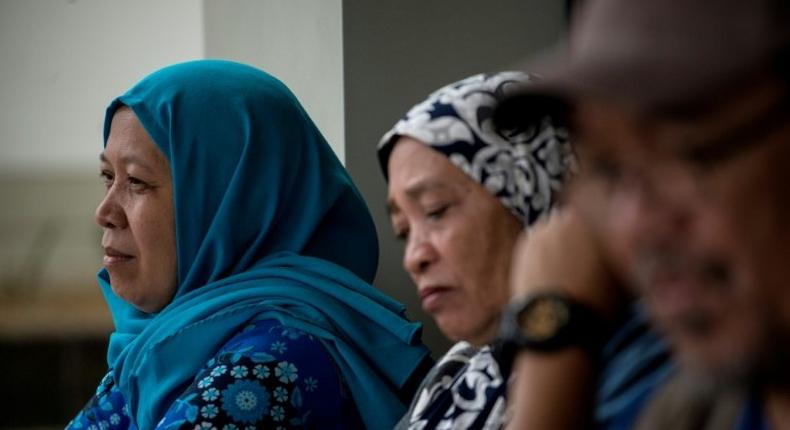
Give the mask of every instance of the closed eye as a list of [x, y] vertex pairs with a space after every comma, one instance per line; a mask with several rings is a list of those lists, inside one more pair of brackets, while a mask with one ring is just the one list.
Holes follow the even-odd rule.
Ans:
[[392, 228], [395, 236], [398, 241], [405, 241], [408, 239], [409, 231], [408, 223], [402, 222], [404, 220], [394, 220], [392, 223]]
[[109, 188], [112, 184], [114, 179], [113, 174], [106, 170], [102, 170], [99, 175], [105, 187], [105, 188]]
[[395, 236], [398, 241], [400, 241], [404, 242], [408, 240], [409, 232], [408, 228], [403, 230], [395, 232]]
[[442, 218], [446, 213], [450, 205], [443, 205], [435, 209], [430, 210], [426, 212], [426, 216], [428, 219], [437, 220]]

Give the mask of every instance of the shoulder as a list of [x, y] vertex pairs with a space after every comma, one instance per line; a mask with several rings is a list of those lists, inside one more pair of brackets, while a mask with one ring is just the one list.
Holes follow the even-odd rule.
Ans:
[[329, 356], [320, 340], [298, 329], [284, 325], [272, 318], [251, 323], [228, 340], [220, 349], [217, 354], [216, 359], [229, 355], [230, 360], [240, 357], [247, 357], [257, 362], [265, 362], [273, 359], [284, 360], [300, 360], [317, 352], [329, 359]]
[[496, 427], [495, 423], [501, 424], [504, 417], [504, 410], [506, 382], [502, 376], [490, 347], [476, 348], [465, 342], [459, 342], [444, 355], [431, 370], [421, 385], [407, 415], [402, 419], [397, 428], [421, 427], [441, 417], [438, 422], [439, 427], [463, 426], [473, 422], [484, 422]]
[[465, 341], [457, 343], [443, 356], [439, 360], [432, 370], [427, 379], [433, 379], [440, 377], [452, 376], [456, 378], [471, 373], [480, 373], [484, 374], [491, 384], [498, 385], [502, 382], [503, 376], [500, 371], [498, 363], [490, 346], [485, 346], [481, 348], [475, 347]]
[[69, 430], [115, 430], [126, 429], [130, 427], [129, 410], [125, 398], [115, 385], [112, 378], [112, 372], [108, 372], [102, 380], [94, 395], [77, 415], [65, 428]]
[[342, 422], [351, 404], [342, 379], [330, 355], [319, 340], [297, 329], [283, 325], [274, 320], [263, 320], [252, 323], [230, 338], [197, 376], [192, 384], [176, 401], [160, 424], [160, 428], [180, 428], [202, 426], [209, 428], [243, 429], [249, 426], [260, 428], [275, 428], [279, 426], [304, 427], [319, 422]]

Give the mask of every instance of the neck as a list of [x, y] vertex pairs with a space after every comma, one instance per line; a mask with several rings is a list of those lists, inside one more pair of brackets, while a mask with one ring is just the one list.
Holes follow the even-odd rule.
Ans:
[[497, 315], [496, 317], [480, 330], [472, 335], [466, 337], [464, 340], [468, 342], [474, 346], [479, 348], [493, 343], [497, 335], [499, 324], [499, 316]]
[[767, 390], [764, 395], [764, 404], [763, 406], [769, 426], [773, 430], [790, 430], [790, 390]]

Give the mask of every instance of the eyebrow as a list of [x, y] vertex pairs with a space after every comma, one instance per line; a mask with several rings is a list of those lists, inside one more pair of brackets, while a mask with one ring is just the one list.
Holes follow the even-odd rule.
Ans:
[[[417, 199], [426, 192], [439, 189], [451, 189], [450, 185], [440, 179], [427, 179], [413, 184], [406, 188], [405, 193], [408, 196], [413, 199]], [[388, 198], [385, 209], [390, 216], [401, 212], [397, 205], [392, 199]]]
[[[136, 155], [132, 154], [125, 154], [120, 157], [120, 161], [124, 164], [129, 165], [136, 165], [150, 173], [154, 173], [154, 169], [151, 168], [148, 164], [144, 162], [142, 158]], [[102, 151], [99, 156], [100, 161], [105, 163], [112, 164]]]
[[385, 204], [385, 209], [386, 213], [390, 216], [400, 213], [399, 207], [393, 202], [389, 198]]
[[704, 143], [693, 142], [685, 148], [683, 152], [686, 157], [694, 160], [699, 163], [709, 164], [728, 159], [768, 141], [764, 136], [768, 135], [778, 128], [785, 124], [790, 116], [790, 102], [784, 99], [761, 112], [752, 115], [746, 119], [742, 119], [740, 124], [725, 130], [718, 130], [714, 136], [706, 138]]

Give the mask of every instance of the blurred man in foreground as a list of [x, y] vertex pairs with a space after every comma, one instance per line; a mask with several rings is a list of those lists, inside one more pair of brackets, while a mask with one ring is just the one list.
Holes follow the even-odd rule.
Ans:
[[[515, 290], [526, 295], [557, 289], [603, 314], [613, 309], [620, 291], [585, 267], [597, 251], [592, 245], [581, 259], [562, 252], [542, 256], [533, 242], [549, 242], [571, 230], [583, 235], [584, 223], [619, 273], [644, 298], [654, 322], [667, 337], [682, 367], [639, 413], [641, 428], [790, 428], [790, 250], [790, 33], [790, 3], [779, 0], [712, 0], [691, 2], [679, 0], [593, 0], [575, 22], [567, 55], [543, 62], [545, 83], [501, 105], [499, 116], [502, 123], [528, 120], [528, 99], [538, 97], [554, 100], [555, 114], [569, 119], [581, 154], [582, 172], [570, 205], [582, 221], [555, 222], [545, 234], [532, 236], [521, 250], [522, 271], [515, 273]], [[535, 353], [527, 346], [522, 350], [514, 403], [522, 399], [524, 406], [513, 421], [516, 429], [531, 421], [530, 401], [535, 397], [535, 384], [525, 375], [553, 376], [577, 395], [582, 391], [569, 376], [592, 372], [593, 354], [559, 351], [556, 356]], [[529, 272], [535, 261], [566, 257], [566, 264], [544, 265], [544, 269]]]

